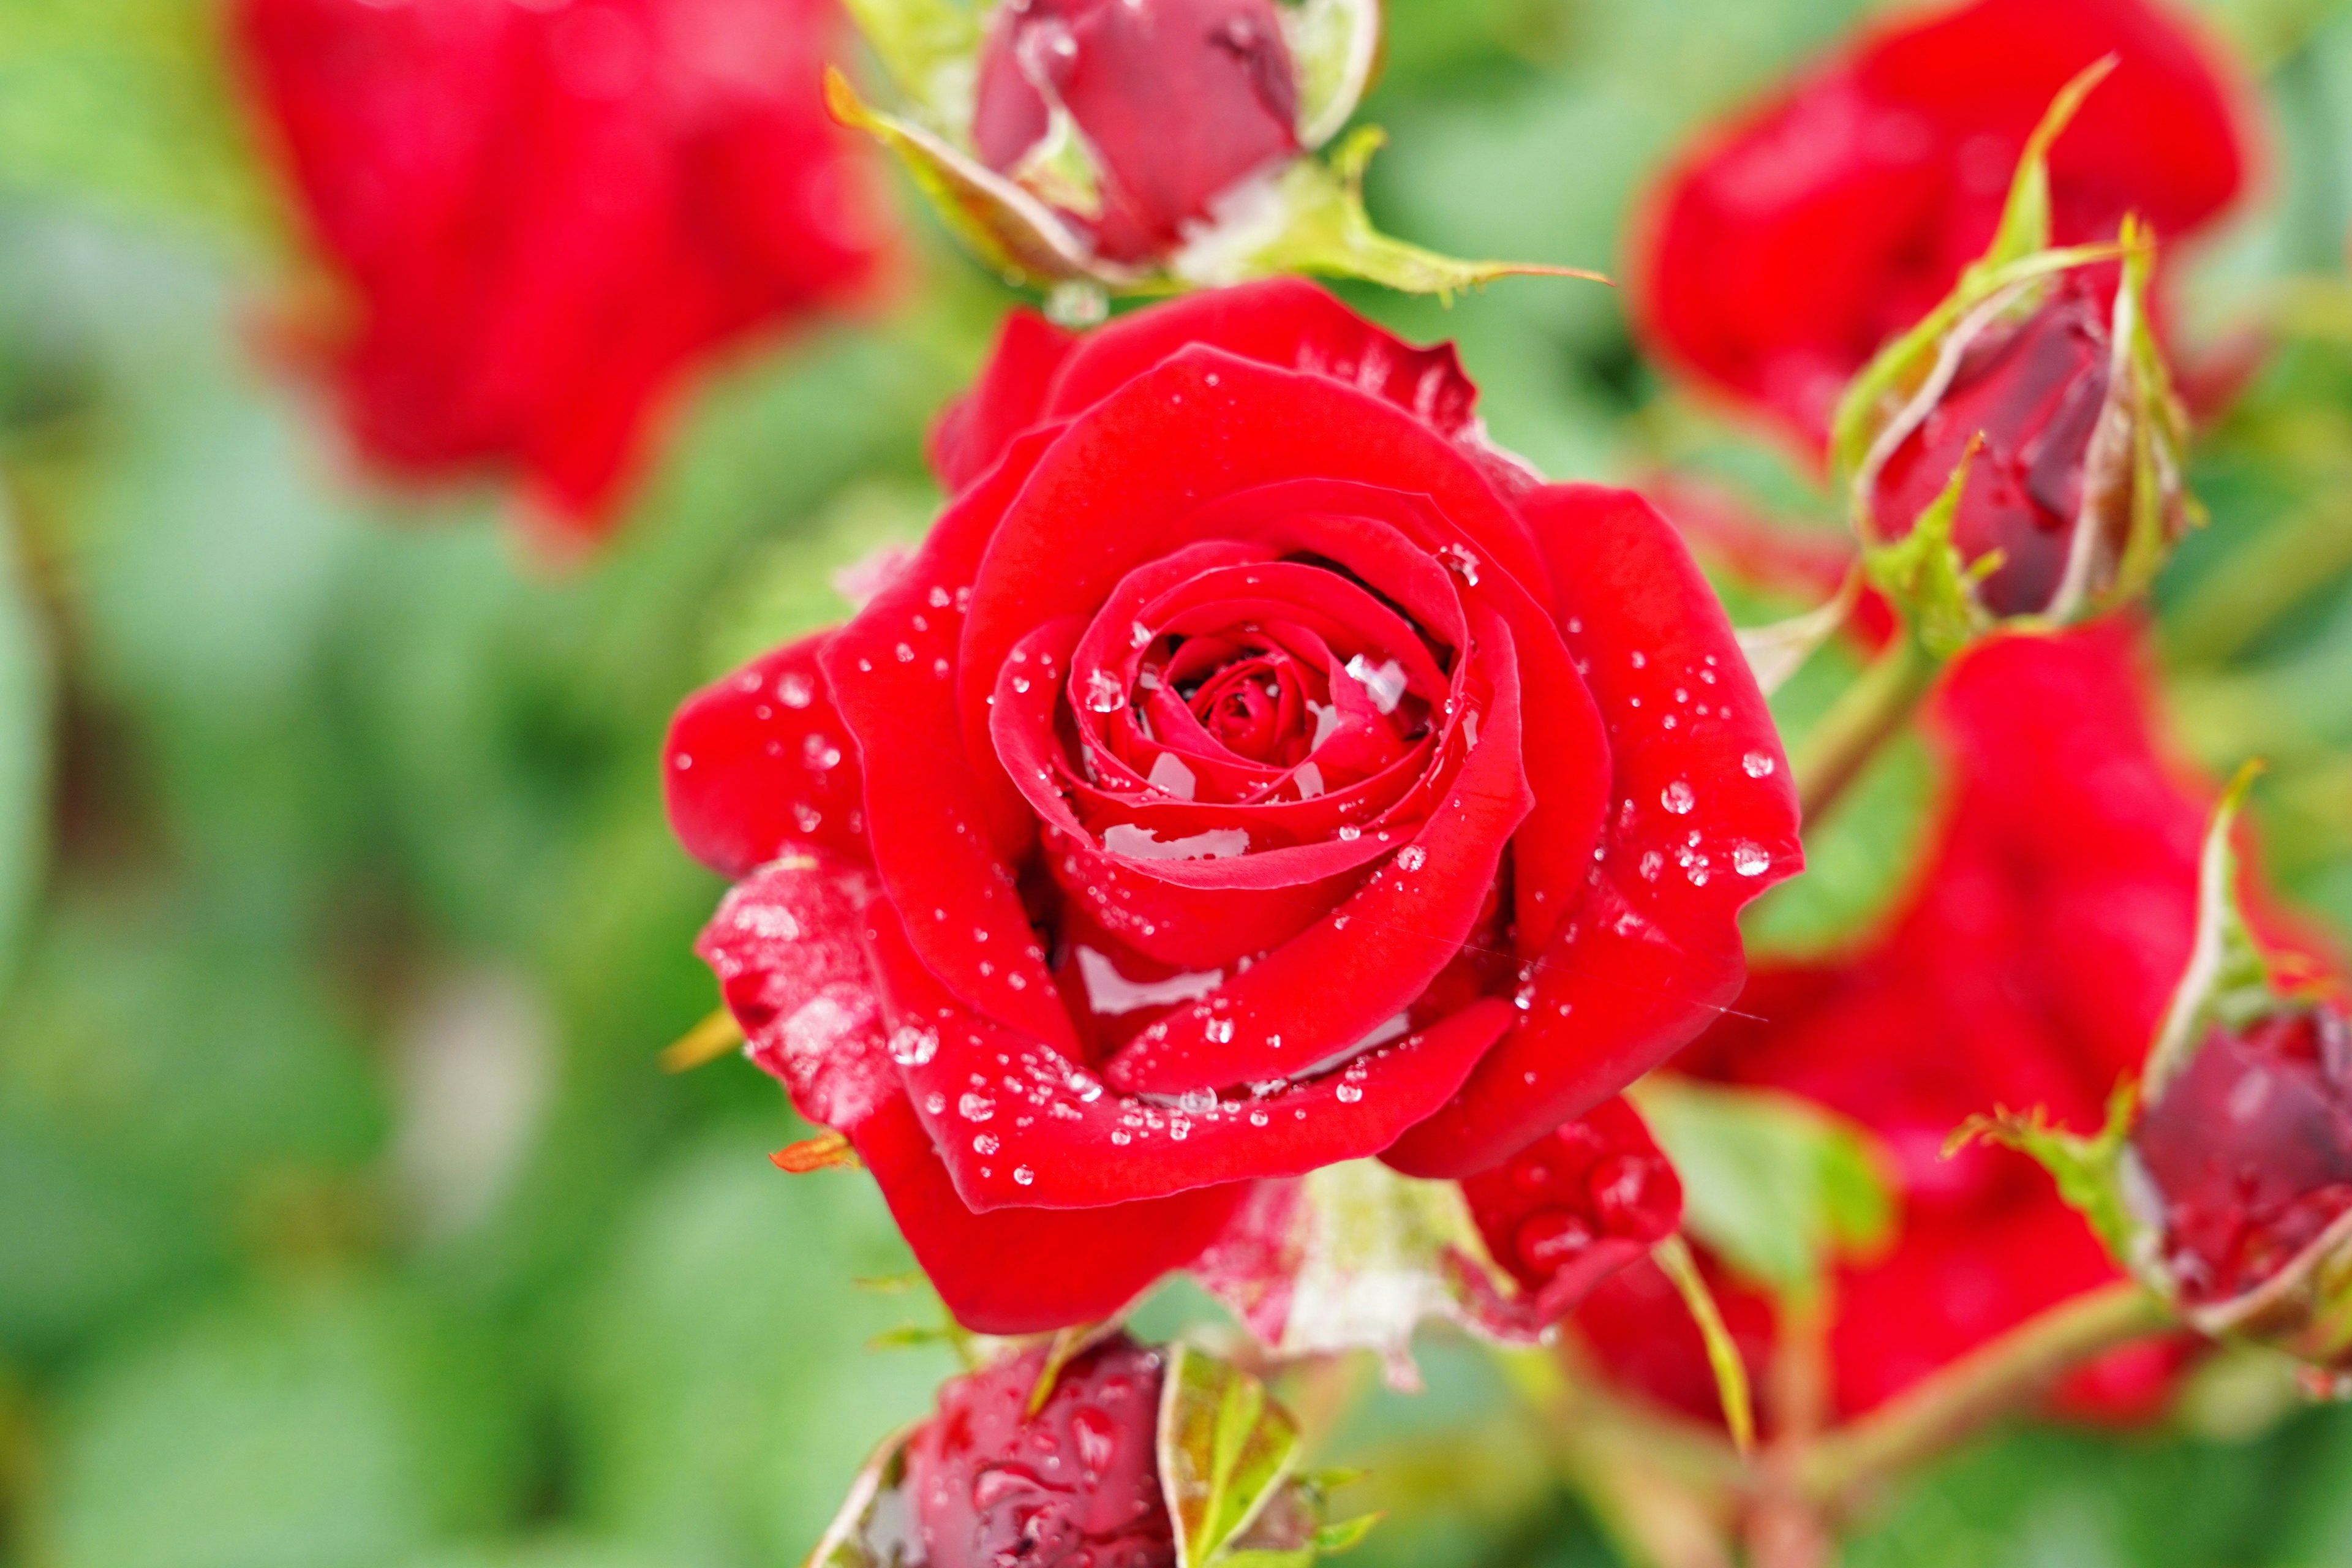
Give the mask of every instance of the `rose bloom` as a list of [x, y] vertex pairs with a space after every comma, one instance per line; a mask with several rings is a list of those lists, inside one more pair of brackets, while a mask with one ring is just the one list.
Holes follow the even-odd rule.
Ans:
[[[1892, 1156], [1900, 1226], [1891, 1250], [1835, 1272], [1830, 1342], [1835, 1404], [1841, 1415], [1867, 1410], [2042, 1310], [2122, 1276], [2087, 1224], [2061, 1200], [2050, 1177], [2024, 1155], [1980, 1145], [1943, 1159], [1945, 1141], [1971, 1114], [2045, 1106], [2056, 1122], [2088, 1134], [2105, 1124], [2107, 1097], [2141, 1062], [2191, 948], [2206, 804], [2160, 761], [2133, 631], [2116, 622], [2053, 638], [2006, 637], [1983, 645], [1958, 664], [1932, 714], [1949, 767], [1944, 823], [1908, 906], [1885, 931], [1844, 963], [1759, 968], [1730, 1016], [1684, 1053], [1676, 1068], [1711, 1080], [1794, 1092], [1872, 1130]], [[1644, 1261], [1598, 1288], [1576, 1320], [1603, 1362], [1625, 1383], [1709, 1419], [1717, 1401], [1700, 1344], [1662, 1277]], [[2119, 1415], [2144, 1412], [2165, 1393], [2179, 1353], [2164, 1342], [2128, 1348], [2094, 1365], [2066, 1390], [2075, 1409]], [[1727, 1317], [1760, 1376], [1773, 1336], [1768, 1304], [1713, 1268]]]
[[975, 388], [939, 425], [932, 458], [952, 499], [919, 553], [847, 626], [778, 650], [688, 700], [672, 728], [667, 773], [673, 825], [693, 853], [740, 881], [702, 939], [755, 1058], [786, 1080], [804, 1115], [847, 1134], [949, 1305], [973, 1328], [1014, 1332], [1100, 1317], [1202, 1252], [1260, 1182], [1376, 1153], [1412, 1175], [1454, 1178], [1490, 1167], [1611, 1095], [1693, 1036], [1742, 979], [1737, 910], [1801, 865], [1793, 794], [1773, 727], [1718, 606], [1670, 529], [1631, 492], [1543, 484], [1484, 442], [1454, 350], [1402, 344], [1306, 282], [1281, 280], [1160, 304], [1078, 338], [1016, 314]]
[[1249, 177], [1299, 154], [1299, 89], [1274, 0], [1013, 0], [994, 11], [982, 58], [974, 108], [973, 143], [983, 163], [1001, 173], [1015, 173], [1048, 142], [1055, 108], [1064, 110], [1097, 161], [1098, 212], [1087, 216], [1063, 209], [1092, 238], [1097, 254], [1117, 263], [1146, 262], [1181, 245], [1187, 228], [1209, 223], [1215, 200]]
[[824, 58], [837, 38], [830, 0], [587, 0], [541, 6], [499, 0], [239, 0], [236, 35], [317, 239], [349, 289], [352, 319], [331, 347], [348, 425], [366, 456], [395, 474], [432, 477], [486, 464], [520, 469], [540, 511], [560, 527], [593, 536], [642, 459], [649, 428], [694, 364], [718, 349], [847, 296], [872, 273], [881, 237], [857, 147], [827, 118], [819, 95]]
[[2025, 141], [2063, 84], [2111, 52], [2119, 61], [2056, 142], [2050, 160], [2053, 244], [2114, 240], [2126, 213], [2139, 212], [2167, 242], [2193, 234], [2230, 206], [2246, 180], [2249, 139], [2234, 68], [2188, 21], [2150, 0], [1978, 0], [1976, 5], [1905, 14], [1877, 26], [1790, 88], [1708, 135], [1675, 163], [1653, 197], [1631, 261], [1643, 338], [1665, 359], [1819, 447], [1847, 382], [1887, 341], [1926, 317], [1990, 241]]

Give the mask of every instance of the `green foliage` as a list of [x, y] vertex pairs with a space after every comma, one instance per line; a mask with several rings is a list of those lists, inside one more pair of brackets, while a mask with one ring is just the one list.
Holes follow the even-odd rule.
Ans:
[[1789, 1299], [1811, 1299], [1834, 1259], [1867, 1251], [1885, 1239], [1895, 1215], [1885, 1183], [1891, 1163], [1864, 1131], [1804, 1100], [1773, 1091], [1727, 1088], [1664, 1075], [1644, 1080], [1634, 1091], [1635, 1101], [1683, 1179], [1687, 1231], [1747, 1279]]

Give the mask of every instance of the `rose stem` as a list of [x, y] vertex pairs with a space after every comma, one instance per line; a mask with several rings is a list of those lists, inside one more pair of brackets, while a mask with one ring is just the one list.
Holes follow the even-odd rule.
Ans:
[[1879, 1409], [1822, 1437], [1807, 1454], [1801, 1479], [1806, 1493], [1826, 1507], [1842, 1507], [1860, 1489], [1944, 1450], [1988, 1423], [2036, 1399], [2073, 1369], [2114, 1349], [2177, 1326], [2177, 1321], [2160, 1300], [2137, 1284], [2124, 1280], [2060, 1304], [1923, 1380]]
[[1791, 763], [1804, 822], [1810, 827], [1826, 815], [1884, 744], [1903, 727], [1933, 686], [1943, 662], [1927, 650], [1914, 632], [1903, 630], [1807, 733]]

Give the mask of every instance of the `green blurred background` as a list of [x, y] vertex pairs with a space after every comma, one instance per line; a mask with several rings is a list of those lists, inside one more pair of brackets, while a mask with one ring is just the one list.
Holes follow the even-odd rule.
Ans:
[[[764, 1155], [801, 1133], [775, 1087], [739, 1063], [665, 1079], [653, 1057], [714, 1004], [688, 943], [720, 889], [672, 846], [659, 808], [657, 744], [679, 694], [754, 650], [841, 616], [829, 574], [882, 541], [918, 535], [934, 500], [918, 458], [924, 424], [971, 371], [1008, 300], [916, 219], [905, 285], [866, 320], [742, 351], [697, 384], [614, 547], [574, 570], [533, 562], [495, 489], [391, 495], [355, 479], [324, 405], [271, 354], [272, 304], [309, 264], [237, 103], [213, 0], [0, 0], [0, 1562], [34, 1568], [773, 1568], [800, 1561], [873, 1439], [924, 1408], [947, 1353], [868, 1342], [938, 1314], [928, 1297], [859, 1287], [910, 1267], [865, 1178], [779, 1174]], [[2185, 753], [2215, 769], [2260, 750], [2277, 764], [2260, 807], [2268, 866], [2294, 901], [2352, 937], [2352, 315], [2338, 291], [2352, 199], [2352, 16], [2297, 0], [2224, 0], [2205, 9], [2263, 82], [2272, 157], [2262, 200], [2200, 263], [2188, 303], [2212, 342], [2265, 314], [2290, 334], [2199, 459], [2213, 517], [2164, 584], [2169, 700]], [[1393, 132], [1372, 189], [1385, 227], [1446, 250], [1617, 268], [1626, 213], [1655, 162], [1688, 130], [1833, 40], [1867, 7], [1852, 0], [1394, 0], [1388, 74], [1363, 115]], [[2206, 1375], [2167, 1429], [2124, 1437], [2036, 1429], [1994, 1436], [1889, 1501], [1857, 1564], [2352, 1564], [2352, 1411], [2300, 1408], [2273, 1367], [2230, 1361]], [[1664, 389], [1631, 346], [1618, 295], [1592, 286], [1524, 279], [1454, 307], [1357, 297], [1410, 332], [1460, 337], [1496, 435], [1555, 475], [1633, 479], [1666, 465], [1711, 475], [1794, 522], [1828, 514], [1804, 476]], [[1346, 1501], [1391, 1511], [1358, 1560], [1367, 1568], [1611, 1562], [1538, 1431], [1479, 1351], [1429, 1334], [1422, 1399], [1367, 1392], [1329, 1457], [1373, 1467]], [[1932, 805], [1934, 764], [1916, 743], [1895, 751], [1815, 850], [1816, 870], [1758, 914], [1760, 946], [1821, 947], [1884, 910]], [[1837, 682], [1834, 655], [1782, 699], [1799, 719]]]

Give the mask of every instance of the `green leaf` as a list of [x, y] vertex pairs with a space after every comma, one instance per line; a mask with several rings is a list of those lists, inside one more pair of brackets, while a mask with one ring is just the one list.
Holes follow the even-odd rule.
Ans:
[[1158, 1431], [1160, 1470], [1175, 1526], [1181, 1568], [1204, 1568], [1244, 1532], [1280, 1491], [1297, 1458], [1299, 1435], [1296, 1422], [1269, 1398], [1262, 1383], [1244, 1371], [1181, 1343], [1170, 1348]]
[[1386, 139], [1377, 127], [1361, 127], [1338, 144], [1327, 163], [1307, 156], [1293, 162], [1263, 191], [1265, 210], [1233, 211], [1171, 261], [1171, 272], [1187, 283], [1209, 288], [1288, 272], [1358, 279], [1410, 293], [1435, 294], [1444, 299], [1508, 275], [1542, 275], [1606, 281], [1599, 273], [1541, 264], [1454, 259], [1390, 237], [1376, 231], [1363, 204], [1362, 184], [1366, 165]]
[[40, 883], [47, 846], [49, 711], [47, 656], [17, 548], [12, 513], [0, 493], [0, 984], [12, 973], [18, 944]]
[[1685, 1194], [1685, 1230], [1742, 1276], [1792, 1300], [1811, 1297], [1833, 1258], [1872, 1248], [1887, 1237], [1895, 1213], [1884, 1173], [1892, 1164], [1865, 1130], [1809, 1102], [1780, 1092], [1704, 1084], [1671, 1075], [1655, 1075], [1636, 1085], [1630, 1094], [1680, 1175]]
[[2279, 1001], [2269, 967], [2246, 921], [2238, 896], [2239, 870], [2232, 837], [2238, 815], [2263, 765], [2255, 761], [2242, 767], [2214, 811], [2200, 852], [2197, 923], [2190, 956], [2152, 1044], [2146, 1067], [2147, 1097], [2153, 1102], [2188, 1065], [2213, 1025], [2240, 1026], [2275, 1007]]
[[1992, 269], [2049, 247], [2053, 216], [2047, 159], [2053, 142], [2072, 121], [2086, 97], [2116, 68], [2119, 57], [2111, 53], [2081, 70], [2058, 91], [2024, 147], [1993, 241], [1977, 266]]

